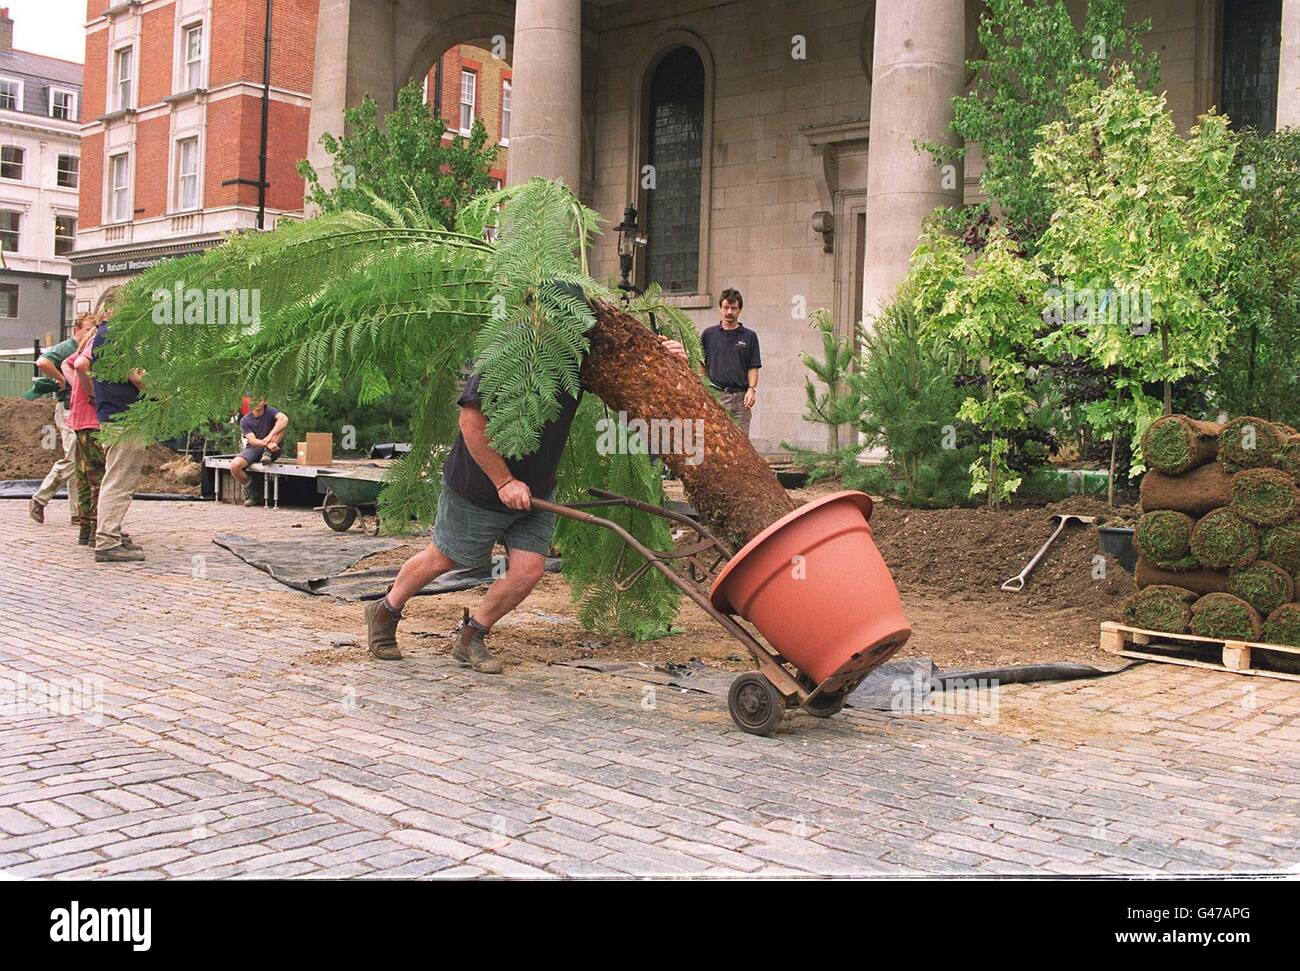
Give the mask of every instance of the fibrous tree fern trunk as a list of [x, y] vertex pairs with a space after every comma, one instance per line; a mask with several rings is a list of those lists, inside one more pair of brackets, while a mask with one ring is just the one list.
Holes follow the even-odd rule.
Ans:
[[614, 411], [626, 413], [628, 419], [702, 421], [703, 459], [692, 465], [691, 455], [669, 452], [659, 456], [682, 481], [686, 492], [705, 524], [738, 548], [795, 507], [773, 472], [686, 362], [663, 349], [655, 336], [641, 321], [612, 304], [598, 300], [594, 302], [595, 324], [587, 333], [591, 345], [581, 372], [583, 385]]

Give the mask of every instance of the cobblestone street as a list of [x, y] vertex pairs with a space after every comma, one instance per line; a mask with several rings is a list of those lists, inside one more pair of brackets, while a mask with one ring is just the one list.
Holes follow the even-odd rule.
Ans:
[[[373, 662], [360, 646], [340, 648], [309, 619], [339, 615], [341, 634], [360, 637], [360, 605], [336, 605], [289, 590], [210, 542], [216, 530], [287, 536], [295, 523], [321, 525], [316, 514], [188, 503], [136, 502], [127, 525], [149, 556], [143, 564], [95, 564], [68, 527], [66, 503], [51, 502], [44, 527], [30, 521], [24, 501], [0, 502], [0, 670], [5, 694], [0, 739], [0, 867], [17, 877], [600, 876], [1295, 872], [1300, 865], [1300, 694], [1297, 684], [1149, 663], [1101, 680], [999, 688], [995, 716], [854, 711], [825, 721], [794, 713], [770, 740], [736, 730], [720, 698], [660, 689], [648, 705], [644, 684], [567, 668], [520, 665], [493, 679], [464, 672], [444, 656], [445, 642], [411, 645], [404, 663]], [[51, 713], [37, 698], [49, 685], [87, 685], [98, 703], [73, 713]]]

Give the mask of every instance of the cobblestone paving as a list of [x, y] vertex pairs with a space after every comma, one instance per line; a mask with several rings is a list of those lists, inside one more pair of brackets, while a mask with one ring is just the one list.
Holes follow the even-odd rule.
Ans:
[[[1300, 792], [1300, 685], [1151, 663], [1097, 681], [1001, 688], [975, 714], [853, 712], [825, 721], [794, 713], [774, 739], [754, 738], [733, 728], [720, 698], [660, 689], [651, 700], [643, 684], [565, 668], [513, 667], [497, 679], [464, 673], [441, 654], [445, 643], [416, 646], [405, 663], [371, 662], [360, 648], [334, 647], [319, 618], [339, 616], [343, 633], [356, 635], [360, 608], [335, 606], [288, 590], [209, 542], [215, 530], [290, 536], [321, 525], [313, 514], [185, 503], [138, 503], [128, 526], [150, 555], [144, 564], [95, 564], [66, 523], [66, 504], [51, 503], [43, 528], [29, 521], [23, 501], [0, 502], [0, 656], [0, 867], [14, 877], [601, 876], [1296, 872], [1300, 865], [1296, 811]], [[39, 696], [51, 685], [89, 686], [91, 704], [74, 713], [52, 713]]]

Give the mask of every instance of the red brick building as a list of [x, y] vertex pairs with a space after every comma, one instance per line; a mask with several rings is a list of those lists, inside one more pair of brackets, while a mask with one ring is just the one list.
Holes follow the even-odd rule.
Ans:
[[264, 37], [268, 0], [88, 0], [82, 121], [80, 215], [71, 276], [77, 281], [77, 309], [90, 309], [133, 274], [161, 260], [206, 248], [231, 231], [257, 227], [260, 213], [265, 227], [302, 212], [304, 185], [295, 167], [306, 155], [319, 0], [273, 0], [265, 191], [261, 197], [259, 177], [262, 144]]
[[436, 105], [439, 116], [447, 120], [449, 130], [467, 135], [475, 120], [482, 120], [486, 129], [489, 143], [500, 146], [491, 174], [498, 184], [504, 184], [508, 167], [509, 143], [509, 124], [512, 74], [509, 63], [494, 56], [491, 51], [469, 45], [459, 45], [448, 50], [433, 66], [424, 79], [426, 102]]

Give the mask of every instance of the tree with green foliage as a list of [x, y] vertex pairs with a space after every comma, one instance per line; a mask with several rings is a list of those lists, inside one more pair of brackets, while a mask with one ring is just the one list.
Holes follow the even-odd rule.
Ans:
[[[142, 367], [148, 374], [145, 396], [126, 412], [120, 424], [163, 439], [228, 412], [231, 386], [276, 400], [338, 381], [358, 381], [360, 405], [380, 400], [402, 386], [416, 392], [411, 453], [391, 468], [380, 501], [388, 530], [433, 520], [441, 459], [456, 432], [458, 386], [469, 367], [478, 373], [488, 436], [497, 452], [512, 459], [535, 451], [543, 426], [556, 415], [560, 393], [586, 391], [632, 418], [696, 418], [703, 423], [703, 462], [669, 452], [660, 457], [678, 474], [705, 522], [737, 547], [794, 507], [775, 477], [689, 367], [664, 349], [642, 319], [615, 306], [612, 295], [588, 275], [588, 249], [599, 220], [563, 184], [538, 180], [484, 194], [459, 207], [450, 228], [413, 204], [399, 207], [373, 196], [378, 215], [340, 211], [264, 233], [240, 233], [201, 255], [171, 261], [143, 273], [118, 293], [110, 340], [96, 367], [108, 379]], [[583, 621], [645, 637], [665, 633], [678, 603], [677, 589], [651, 576], [628, 592], [613, 589], [611, 571], [618, 552], [608, 539], [567, 529], [556, 535]], [[595, 400], [585, 400], [573, 423], [557, 496], [561, 502], [585, 498], [589, 487], [603, 487], [648, 502], [661, 501], [660, 479], [649, 455], [637, 450], [601, 455], [595, 423], [605, 417]], [[257, 291], [261, 314], [256, 320], [163, 327], [154, 322], [154, 305], [178, 287], [201, 292]], [[645, 300], [635, 309], [654, 316], [661, 334], [681, 340], [695, 364], [701, 357], [695, 328], [679, 310]], [[644, 543], [662, 549], [672, 545], [662, 520], [627, 509], [610, 513]]]
[[1029, 369], [1025, 361], [1036, 353], [1045, 325], [1040, 313], [1046, 277], [1033, 260], [1027, 259], [1003, 227], [993, 227], [985, 245], [969, 264], [963, 244], [932, 221], [914, 254], [905, 287], [922, 322], [922, 337], [941, 349], [962, 348], [967, 357], [978, 364], [984, 379], [984, 394], [966, 397], [954, 417], [975, 424], [983, 432], [979, 458], [970, 467], [972, 496], [985, 495], [988, 506], [997, 506], [1013, 497], [1023, 479], [1009, 469], [1010, 434], [1025, 428], [1035, 403], [1028, 390]]
[[[1127, 430], [1136, 448], [1145, 427], [1161, 411], [1172, 412], [1172, 384], [1189, 375], [1209, 372], [1228, 338], [1233, 308], [1231, 278], [1240, 266], [1235, 252], [1244, 206], [1234, 165], [1236, 141], [1224, 117], [1210, 112], [1184, 137], [1179, 134], [1162, 96], [1143, 91], [1131, 71], [1120, 66], [1107, 86], [1085, 80], [1071, 91], [1066, 118], [1045, 126], [1032, 160], [1036, 177], [1051, 195], [1054, 211], [1050, 225], [1040, 238], [1038, 256], [1056, 281], [1046, 308], [1056, 324], [1043, 345], [1050, 354], [1090, 358], [1095, 366], [1115, 370], [1111, 397], [1088, 406], [1089, 424], [1114, 438]], [[1147, 396], [1145, 384], [1163, 384], [1164, 404]]]
[[1219, 357], [1212, 379], [1217, 406], [1230, 415], [1252, 415], [1296, 426], [1300, 423], [1300, 154], [1300, 128], [1287, 128], [1265, 135], [1250, 130], [1241, 133], [1237, 160], [1239, 185], [1246, 207], [1233, 265], [1232, 296], [1236, 306], [1235, 333]]
[[[964, 396], [957, 386], [961, 355], [922, 339], [920, 321], [908, 292], [901, 292], [868, 329], [859, 323], [851, 337], [838, 335], [828, 311], [818, 310], [811, 319], [822, 339], [821, 358], [805, 353], [801, 358], [811, 373], [805, 380], [807, 404], [804, 419], [830, 428], [830, 448], [817, 452], [782, 442], [796, 463], [808, 469], [811, 483], [834, 475], [846, 487], [895, 496], [912, 505], [953, 505], [966, 500], [971, 483], [967, 469], [973, 460], [972, 426], [955, 418]], [[886, 461], [880, 466], [860, 462], [864, 448], [883, 447]], [[838, 433], [842, 425], [852, 429], [852, 440], [841, 445]]]
[[[298, 172], [306, 182], [306, 202], [325, 213], [349, 211], [379, 215], [374, 199], [407, 201], [413, 197], [421, 211], [429, 214], [440, 226], [451, 228], [461, 205], [492, 188], [491, 168], [499, 148], [488, 144], [486, 129], [478, 118], [467, 137], [449, 129], [445, 120], [435, 115], [423, 99], [421, 84], [412, 81], [399, 90], [396, 107], [379, 120], [377, 103], [368, 96], [358, 105], [344, 109], [345, 135], [324, 134], [320, 142], [331, 157], [332, 187], [325, 186], [316, 170], [305, 160], [298, 163]], [[443, 141], [450, 130], [453, 137]]]
[[[1048, 227], [1054, 207], [1053, 195], [1031, 163], [1032, 152], [1040, 144], [1042, 126], [1066, 117], [1068, 91], [1087, 78], [1102, 83], [1115, 59], [1125, 59], [1145, 87], [1157, 83], [1158, 57], [1144, 51], [1139, 39], [1150, 30], [1150, 20], [1126, 26], [1126, 0], [1088, 0], [1082, 29], [1076, 29], [1064, 0], [987, 0], [977, 27], [982, 56], [966, 62], [975, 79], [970, 93], [954, 99], [953, 131], [961, 137], [964, 147], [927, 146], [939, 162], [964, 158], [971, 146], [978, 146], [985, 163], [980, 187], [1013, 234], [1031, 253], [1038, 235]], [[980, 238], [986, 229], [978, 215], [971, 218]]]

